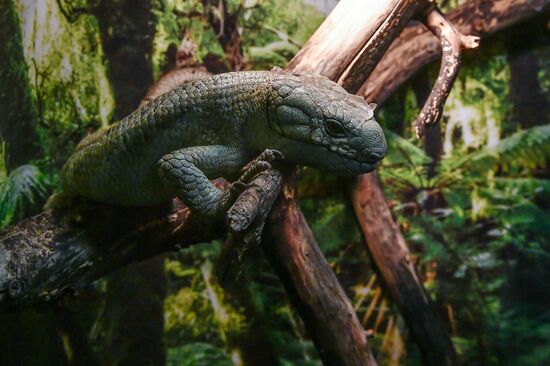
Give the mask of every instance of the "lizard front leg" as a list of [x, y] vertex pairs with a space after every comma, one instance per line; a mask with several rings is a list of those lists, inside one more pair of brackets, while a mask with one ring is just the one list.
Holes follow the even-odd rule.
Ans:
[[159, 172], [162, 180], [168, 185], [174, 189], [174, 195], [181, 199], [192, 210], [206, 216], [217, 216], [226, 212], [240, 192], [233, 184], [228, 190], [220, 190], [211, 183], [209, 179], [235, 173], [251, 159], [250, 153], [236, 146], [212, 145], [210, 146], [200, 146], [184, 148], [167, 154], [158, 162]]

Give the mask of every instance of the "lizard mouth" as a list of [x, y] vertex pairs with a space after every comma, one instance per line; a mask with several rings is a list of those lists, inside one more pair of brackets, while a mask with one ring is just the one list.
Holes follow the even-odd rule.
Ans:
[[348, 146], [344, 145], [339, 147], [330, 147], [328, 150], [330, 156], [338, 156], [340, 161], [336, 164], [331, 165], [343, 166], [354, 172], [358, 171], [361, 173], [371, 171], [376, 169], [385, 155], [385, 151], [379, 151], [366, 148], [360, 151], [355, 151]]
[[[325, 157], [317, 162], [315, 165], [322, 165], [323, 168], [339, 176], [351, 176], [358, 175], [370, 172], [376, 169], [379, 165], [384, 155], [367, 151], [363, 153], [358, 153], [341, 149], [329, 149], [323, 148]], [[314, 156], [322, 156], [320, 152], [314, 154]]]
[[350, 159], [345, 157], [341, 157], [339, 164], [333, 168], [334, 172], [339, 175], [344, 175], [344, 176], [364, 174], [372, 171], [376, 169], [379, 165], [381, 160], [371, 161], [361, 161], [354, 159]]
[[347, 144], [340, 144], [342, 145], [330, 146], [326, 147], [330, 154], [336, 154], [341, 156], [347, 159], [363, 163], [378, 164], [385, 156], [386, 151], [385, 147], [383, 148], [364, 148], [360, 150], [353, 149], [352, 147]]

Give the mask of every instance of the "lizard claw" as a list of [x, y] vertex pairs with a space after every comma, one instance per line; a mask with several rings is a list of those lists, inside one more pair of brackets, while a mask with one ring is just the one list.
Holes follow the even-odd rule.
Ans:
[[267, 149], [262, 152], [258, 158], [258, 159], [263, 160], [270, 162], [272, 162], [278, 160], [282, 160], [284, 159], [284, 155], [279, 151], [274, 149]]
[[269, 162], [262, 160], [256, 160], [250, 163], [243, 169], [242, 174], [238, 181], [241, 182], [248, 182], [255, 176], [259, 173], [263, 171], [267, 170], [271, 168], [271, 164]]
[[[250, 162], [246, 165], [244, 167], [241, 171], [243, 175], [248, 171], [252, 169], [253, 166], [261, 162], [268, 163], [273, 162], [277, 160], [284, 160], [284, 155], [280, 151], [272, 149], [266, 149], [255, 159]], [[271, 166], [268, 167], [259, 171], [267, 170], [271, 168]]]

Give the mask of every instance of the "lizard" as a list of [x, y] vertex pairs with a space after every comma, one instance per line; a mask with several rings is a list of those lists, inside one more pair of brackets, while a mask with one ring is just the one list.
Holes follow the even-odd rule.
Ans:
[[[106, 129], [85, 137], [78, 145], [63, 167], [61, 175], [62, 190], [67, 193], [79, 195], [103, 203], [128, 206], [146, 206], [159, 204], [177, 196], [194, 212], [209, 217], [215, 217], [227, 212], [249, 178], [261, 170], [268, 169], [272, 160], [281, 159], [290, 163], [322, 169], [342, 176], [357, 175], [373, 171], [385, 155], [387, 146], [383, 131], [374, 118], [374, 105], [366, 102], [362, 97], [350, 94], [338, 84], [321, 75], [287, 73], [281, 70], [266, 71], [242, 71], [219, 74], [182, 85], [156, 98]], [[241, 178], [224, 190], [218, 188], [209, 180], [218, 177], [236, 177], [241, 172]]]

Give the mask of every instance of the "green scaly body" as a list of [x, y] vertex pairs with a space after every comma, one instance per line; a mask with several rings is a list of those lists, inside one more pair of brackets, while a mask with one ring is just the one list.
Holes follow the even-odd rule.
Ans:
[[107, 129], [85, 138], [64, 166], [62, 182], [65, 191], [110, 204], [138, 206], [159, 204], [177, 196], [192, 209], [207, 215], [216, 215], [226, 211], [234, 198], [230, 191], [220, 191], [210, 183], [208, 179], [235, 174], [248, 162], [268, 148], [280, 151], [288, 162], [316, 167], [345, 175], [361, 174], [373, 170], [385, 154], [386, 144], [382, 131], [374, 119], [372, 108], [360, 98], [349, 94], [338, 85], [321, 76], [288, 74], [283, 72], [255, 72], [251, 71], [222, 74], [183, 85], [157, 98]]

